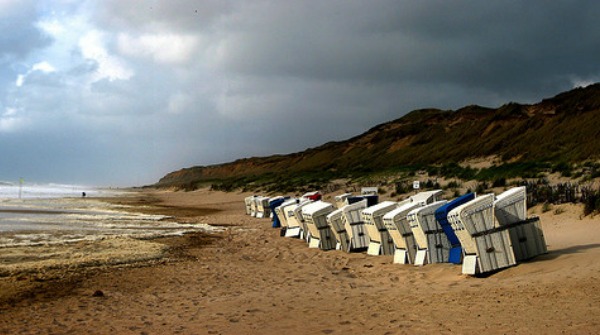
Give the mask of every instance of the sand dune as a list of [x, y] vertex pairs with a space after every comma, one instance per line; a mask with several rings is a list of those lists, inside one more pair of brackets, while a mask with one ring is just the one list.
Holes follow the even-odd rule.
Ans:
[[154, 192], [150, 195], [168, 216], [181, 210], [183, 220], [227, 226], [227, 230], [216, 235], [198, 234], [154, 240], [169, 247], [165, 258], [148, 266], [131, 265], [65, 270], [46, 276], [32, 273], [0, 278], [0, 287], [3, 293], [0, 311], [0, 333], [13, 334], [108, 334], [365, 334], [482, 334], [595, 334], [600, 332], [599, 278], [600, 272], [600, 222], [599, 218], [580, 218], [581, 207], [563, 205], [564, 212], [557, 215], [552, 211], [541, 213], [539, 208], [533, 208], [541, 218], [550, 253], [483, 278], [463, 276], [457, 265], [438, 264], [419, 267], [392, 264], [392, 257], [309, 249], [303, 241], [279, 237], [279, 231], [270, 227], [269, 219], [254, 219], [243, 214], [243, 199], [247, 194], [228, 194], [202, 190], [188, 193]]

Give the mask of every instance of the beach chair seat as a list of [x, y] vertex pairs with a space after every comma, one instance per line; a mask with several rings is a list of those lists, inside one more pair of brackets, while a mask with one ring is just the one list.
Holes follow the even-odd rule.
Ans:
[[448, 215], [451, 210], [474, 199], [475, 197], [475, 193], [469, 193], [455, 199], [440, 207], [436, 210], [435, 215], [436, 219], [442, 228], [448, 239], [451, 245], [448, 262], [456, 264], [462, 263], [463, 250], [460, 241], [448, 220]]
[[367, 254], [372, 255], [390, 255], [394, 253], [394, 246], [393, 241], [383, 222], [383, 216], [398, 206], [398, 202], [389, 201], [385, 201], [373, 206], [368, 207], [361, 212], [363, 222], [364, 221], [370, 242], [368, 247]]
[[363, 200], [353, 203], [347, 205], [342, 208], [342, 220], [346, 231], [348, 235], [348, 241], [349, 239], [348, 247], [345, 251], [349, 252], [352, 251], [367, 248], [370, 242], [368, 233], [366, 232], [366, 228], [362, 219], [361, 213], [363, 209], [367, 208], [367, 200], [363, 198]]
[[320, 201], [313, 202], [307, 205], [302, 208], [302, 215], [305, 223], [310, 234], [309, 248], [318, 248], [322, 250], [329, 250], [334, 249], [336, 245], [336, 241], [330, 228], [327, 222], [327, 215], [336, 210], [333, 204], [318, 200]]
[[417, 249], [417, 244], [412, 231], [408, 222], [407, 215], [409, 212], [424, 205], [420, 202], [407, 202], [387, 213], [383, 217], [383, 223], [393, 241], [395, 249], [394, 252], [394, 263], [403, 264], [410, 264], [414, 263]]
[[451, 245], [443, 230], [435, 218], [435, 211], [440, 207], [448, 203], [444, 199], [412, 210], [406, 215], [417, 244], [418, 248], [415, 258], [414, 265], [421, 266], [430, 263], [440, 263], [447, 262]]
[[530, 259], [539, 255], [547, 253], [547, 247], [541, 224], [539, 217], [534, 217], [508, 225], [508, 229], [514, 254], [517, 262], [519, 262]]
[[342, 218], [343, 214], [342, 212], [342, 208], [337, 209], [327, 215], [327, 221], [334, 236], [336, 240], [336, 250], [348, 250], [349, 241], [349, 237], [346, 231], [344, 223]]
[[494, 230], [484, 233], [479, 233], [473, 236], [474, 242], [477, 250], [476, 254], [466, 254], [463, 262], [462, 273], [472, 275], [494, 271], [512, 266], [516, 264], [516, 260], [514, 254], [511, 244], [511, 240], [507, 229]]

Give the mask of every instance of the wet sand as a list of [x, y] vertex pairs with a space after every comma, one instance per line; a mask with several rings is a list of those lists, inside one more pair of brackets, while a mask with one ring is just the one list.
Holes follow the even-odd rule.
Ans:
[[[600, 217], [580, 219], [581, 207], [569, 205], [560, 206], [564, 211], [540, 213], [540, 207], [532, 209], [540, 215], [550, 253], [483, 278], [464, 276], [457, 265], [438, 264], [421, 267], [392, 264], [392, 257], [309, 249], [304, 241], [279, 237], [279, 230], [270, 227], [270, 220], [252, 218], [244, 215], [243, 193], [225, 193], [202, 190], [195, 192], [151, 192], [141, 197], [112, 200], [143, 205], [144, 211], [178, 216], [178, 221], [206, 223], [228, 227], [225, 231], [214, 234], [197, 233], [183, 236], [125, 243], [137, 250], [145, 243], [152, 243], [161, 257], [118, 262], [108, 265], [101, 262], [72, 266], [61, 266], [0, 277], [0, 334], [347, 334], [533, 334], [596, 334], [600, 332], [600, 229]], [[125, 247], [114, 244], [105, 248], [119, 250]]]

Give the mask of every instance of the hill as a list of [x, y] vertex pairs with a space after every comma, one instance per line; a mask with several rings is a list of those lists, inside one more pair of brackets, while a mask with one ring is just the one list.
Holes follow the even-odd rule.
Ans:
[[[277, 183], [286, 188], [301, 184], [322, 183], [335, 178], [351, 178], [385, 172], [427, 169], [431, 174], [452, 175], [468, 179], [477, 177], [483, 179], [534, 175], [542, 169], [570, 170], [575, 163], [589, 162], [600, 158], [600, 142], [596, 140], [600, 135], [600, 83], [558, 94], [535, 104], [508, 103], [496, 109], [472, 105], [454, 111], [450, 110], [428, 109], [416, 110], [396, 120], [375, 126], [363, 134], [341, 142], [332, 142], [297, 153], [241, 159], [225, 164], [187, 168], [167, 174], [154, 186], [193, 189], [202, 184], [216, 183], [228, 189], [251, 184]], [[484, 170], [471, 169], [457, 164], [467, 160], [495, 156], [498, 162]]]

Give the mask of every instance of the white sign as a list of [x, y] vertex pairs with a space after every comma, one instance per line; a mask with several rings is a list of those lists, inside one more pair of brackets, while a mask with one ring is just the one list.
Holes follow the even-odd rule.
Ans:
[[418, 189], [420, 188], [420, 182], [418, 181], [414, 181], [413, 184], [413, 189], [417, 190]]

